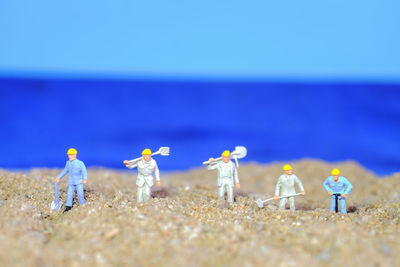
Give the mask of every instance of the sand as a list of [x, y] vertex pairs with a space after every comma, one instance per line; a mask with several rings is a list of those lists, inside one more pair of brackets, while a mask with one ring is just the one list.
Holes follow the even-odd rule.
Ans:
[[[292, 164], [295, 173], [303, 182], [307, 195], [296, 199], [297, 212], [277, 210], [278, 202], [271, 202], [262, 209], [256, 207], [255, 199], [259, 197], [267, 198], [273, 195], [276, 181], [281, 172], [282, 163], [278, 162], [266, 165], [242, 164], [239, 170], [241, 189], [235, 191], [236, 203], [229, 205], [217, 200], [216, 171], [209, 171], [204, 168], [162, 175], [162, 187], [153, 187], [153, 198], [144, 204], [136, 205], [136, 172], [119, 171], [98, 168], [89, 170], [89, 181], [85, 188], [85, 193], [88, 203], [82, 206], [75, 202], [72, 210], [67, 213], [49, 211], [50, 204], [54, 198], [51, 180], [61, 170], [53, 169], [34, 169], [27, 173], [0, 172], [0, 265], [27, 266], [156, 266], [300, 266], [337, 266], [341, 265], [362, 266], [400, 266], [400, 237], [399, 228], [400, 194], [400, 173], [378, 179], [376, 175], [354, 162], [344, 162], [333, 165], [317, 160], [302, 160]], [[347, 200], [349, 214], [345, 215], [328, 212], [330, 199], [321, 184], [334, 166], [338, 167], [354, 186]], [[67, 186], [65, 178], [60, 185], [60, 197], [65, 203]]]

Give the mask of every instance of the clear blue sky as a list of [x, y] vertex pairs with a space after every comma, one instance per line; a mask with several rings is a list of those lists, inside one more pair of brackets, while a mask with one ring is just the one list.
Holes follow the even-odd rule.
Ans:
[[173, 76], [246, 77], [295, 77], [318, 78], [334, 77], [364, 79], [400, 80], [400, 0], [350, 0], [254, 1], [215, 0], [189, 1], [180, 0], [153, 1], [116, 0], [112, 1], [78, 0], [62, 1], [46, 0], [25, 1], [17, 0], [0, 0], [0, 75], [29, 73], [82, 75]]

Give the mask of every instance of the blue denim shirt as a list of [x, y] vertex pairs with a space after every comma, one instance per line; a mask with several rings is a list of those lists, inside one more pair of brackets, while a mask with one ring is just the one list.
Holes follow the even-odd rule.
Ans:
[[346, 194], [346, 195], [350, 193], [352, 189], [352, 185], [345, 177], [341, 176], [339, 177], [338, 182], [334, 182], [333, 180], [333, 176], [329, 176], [324, 182], [323, 185], [326, 191], [328, 192], [330, 191], [335, 194], [335, 193]]
[[68, 173], [69, 173], [68, 182], [69, 185], [75, 185], [82, 184], [82, 181], [88, 179], [88, 175], [87, 170], [83, 162], [77, 159], [76, 159], [72, 161], [72, 162], [68, 160], [66, 163], [64, 170], [57, 176], [60, 180]]

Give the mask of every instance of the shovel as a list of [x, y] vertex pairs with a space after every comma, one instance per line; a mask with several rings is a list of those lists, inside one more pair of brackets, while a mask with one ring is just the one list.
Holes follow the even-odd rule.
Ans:
[[[160, 147], [159, 150], [151, 154], [151, 156], [157, 155], [168, 156], [169, 156], [170, 150], [170, 148], [168, 147]], [[130, 163], [128, 164], [134, 164], [141, 160], [143, 158], [141, 157], [131, 160], [127, 161]]]
[[[240, 159], [244, 158], [247, 154], [247, 149], [243, 146], [236, 146], [234, 151], [231, 153], [231, 157], [235, 160], [237, 167], [239, 167], [238, 159]], [[218, 157], [220, 158], [216, 158], [212, 163], [212, 164], [217, 163], [222, 160], [222, 157]], [[203, 161], [203, 165], [210, 164], [210, 162], [209, 161], [205, 161], [204, 163]]]
[[[263, 208], [264, 207], [264, 203], [270, 201], [274, 199], [275, 198], [270, 198], [265, 200], [261, 200], [261, 198], [258, 198], [256, 201], [257, 205], [259, 208]], [[279, 197], [279, 199], [286, 198], [290, 197], [297, 196], [301, 195], [301, 193], [296, 193], [296, 194], [284, 196]]]
[[54, 184], [54, 188], [55, 198], [51, 204], [50, 209], [52, 210], [59, 211], [63, 204], [62, 201], [60, 201], [59, 197], [58, 184]]

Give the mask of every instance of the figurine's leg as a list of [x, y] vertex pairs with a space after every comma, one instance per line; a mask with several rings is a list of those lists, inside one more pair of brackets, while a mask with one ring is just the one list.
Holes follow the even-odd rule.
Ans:
[[290, 197], [289, 199], [290, 209], [291, 211], [295, 211], [295, 197]]
[[68, 185], [68, 189], [67, 198], [66, 206], [71, 207], [72, 207], [73, 203], [73, 198], [75, 190], [75, 185]]
[[144, 201], [148, 201], [150, 198], [151, 193], [151, 189], [149, 185], [146, 182], [143, 187], [143, 199]]
[[84, 197], [84, 185], [82, 184], [80, 184], [76, 186], [77, 188], [77, 193], [80, 206], [81, 205], [85, 204], [86, 202], [85, 198]]
[[346, 199], [341, 197], [340, 201], [341, 213], [346, 214], [347, 214], [346, 205]]
[[228, 202], [232, 203], [234, 202], [233, 193], [233, 189], [232, 185], [228, 184], [225, 185], [227, 190]]
[[287, 198], [282, 198], [280, 201], [279, 209], [284, 210], [285, 210], [286, 206]]
[[331, 199], [330, 211], [335, 211], [335, 204], [336, 202], [334, 194], [333, 196], [332, 194]]
[[218, 187], [218, 200], [224, 200], [224, 192], [225, 194], [224, 190], [225, 192], [224, 187], [224, 185], [222, 185]]
[[138, 186], [137, 189], [137, 203], [139, 203], [143, 202], [143, 186], [141, 187]]

